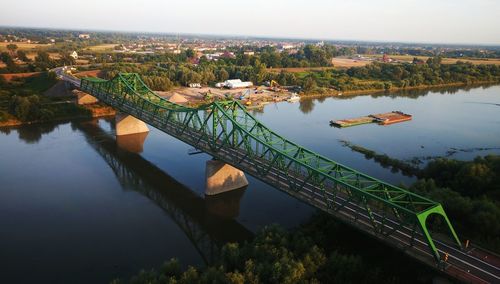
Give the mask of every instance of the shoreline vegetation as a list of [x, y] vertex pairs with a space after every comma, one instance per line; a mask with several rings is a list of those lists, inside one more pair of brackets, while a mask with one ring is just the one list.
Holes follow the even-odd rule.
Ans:
[[346, 141], [339, 141], [346, 147], [365, 156], [368, 160], [372, 159], [385, 168], [391, 167], [392, 172], [400, 171], [403, 175], [416, 177], [417, 181], [411, 185], [402, 187], [441, 203], [445, 207], [449, 217], [454, 221], [455, 228], [460, 235], [477, 243], [481, 246], [497, 253], [500, 252], [500, 211], [500, 155], [494, 155], [478, 156], [471, 161], [462, 161], [449, 158], [450, 153], [478, 151], [498, 148], [454, 149], [447, 152], [445, 157], [430, 157], [430, 161], [422, 169], [416, 165], [422, 162], [413, 158], [411, 162], [402, 161]]
[[115, 114], [115, 110], [108, 106], [99, 103], [87, 105], [76, 105], [76, 95], [72, 94], [70, 90], [59, 83], [54, 74], [50, 72], [42, 72], [26, 77], [21, 77], [13, 78], [8, 81], [4, 80], [0, 77], [0, 127], [8, 127], [74, 119], [103, 117]]
[[324, 91], [324, 92], [312, 92], [301, 94], [302, 98], [313, 98], [336, 97], [344, 96], [349, 97], [349, 96], [366, 95], [373, 95], [380, 94], [403, 91], [429, 91], [436, 90], [441, 88], [456, 87], [460, 88], [463, 87], [480, 87], [486, 85], [496, 85], [500, 83], [500, 80], [495, 80], [493, 81], [480, 81], [472, 83], [466, 83], [462, 82], [454, 83], [450, 83], [431, 85], [425, 85], [409, 87], [391, 87], [391, 89], [375, 89], [359, 90], [355, 90], [340, 92], [339, 91], [333, 92]]
[[[429, 283], [438, 278], [449, 278], [441, 272], [408, 257], [404, 253], [365, 235], [338, 221], [333, 220], [328, 214], [320, 212], [311, 217], [307, 222], [291, 230], [287, 230], [277, 225], [267, 226], [257, 232], [253, 239], [244, 243], [227, 243], [218, 251], [216, 260], [204, 267], [184, 266], [175, 258], [165, 262], [160, 268], [143, 270], [129, 279], [114, 279], [111, 284], [130, 283], [232, 283], [236, 284], [251, 283], [414, 283]], [[398, 264], [398, 270], [393, 269], [395, 260]], [[379, 257], [383, 254], [384, 258]]]
[[[8, 81], [2, 79], [0, 74], [0, 116], [0, 127], [6, 127], [57, 121], [69, 119], [90, 118], [94, 118], [114, 115], [115, 111], [103, 104], [83, 105], [79, 106], [75, 104], [72, 113], [58, 114], [54, 117], [44, 116], [33, 119], [25, 117], [19, 117], [12, 106], [12, 100], [9, 96], [17, 96], [17, 92], [12, 90], [19, 86], [25, 87], [29, 89], [33, 87], [33, 81], [40, 81], [40, 77], [48, 81], [45, 88], [32, 90], [38, 96], [38, 100], [42, 99], [45, 105], [53, 104], [51, 112], [60, 112], [64, 108], [73, 108], [64, 105], [60, 100], [74, 100], [74, 97], [48, 97], [43, 94], [46, 90], [55, 85], [58, 81], [53, 78], [47, 78], [51, 76], [50, 72], [41, 72], [25, 77], [22, 76], [13, 78]], [[368, 95], [389, 94], [393, 92], [418, 90], [429, 91], [441, 88], [452, 87], [462, 88], [498, 84], [500, 80], [489, 80], [470, 83], [459, 82], [430, 85], [411, 86], [401, 87], [392, 87], [389, 89], [377, 89], [351, 90], [342, 92], [322, 89], [320, 92], [312, 90], [308, 92], [301, 93], [301, 97], [307, 99], [334, 97], [352, 97], [360, 95]]]

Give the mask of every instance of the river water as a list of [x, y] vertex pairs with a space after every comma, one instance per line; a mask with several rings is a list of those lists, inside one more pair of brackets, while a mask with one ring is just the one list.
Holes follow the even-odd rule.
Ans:
[[[164, 261], [176, 256], [185, 265], [201, 266], [210, 261], [218, 247], [228, 241], [240, 241], [250, 238], [254, 232], [263, 226], [276, 223], [289, 228], [305, 222], [316, 210], [251, 177], [247, 189], [209, 198], [204, 196], [204, 179], [205, 163], [210, 157], [205, 154], [189, 155], [191, 147], [153, 128], [145, 139], [141, 154], [124, 150], [123, 145], [134, 141], [121, 141], [118, 147], [111, 118], [27, 126], [0, 131], [0, 277], [7, 283], [106, 283], [117, 277], [129, 277], [142, 268], [157, 267]], [[272, 129], [286, 137], [334, 160], [378, 178], [396, 184], [412, 184], [413, 178], [384, 167], [343, 145], [345, 141], [403, 160], [419, 160], [425, 164], [427, 157], [442, 156], [467, 160], [477, 156], [500, 152], [500, 85], [487, 87], [459, 88], [303, 100], [299, 103], [270, 104], [254, 115]], [[329, 120], [347, 118], [398, 110], [414, 115], [412, 121], [386, 126], [371, 124], [342, 129], [330, 127]]]

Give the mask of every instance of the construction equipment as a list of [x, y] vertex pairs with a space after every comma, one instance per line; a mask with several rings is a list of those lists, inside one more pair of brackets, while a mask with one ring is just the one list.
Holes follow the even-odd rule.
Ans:
[[252, 93], [250, 89], [248, 89], [243, 92], [242, 93], [239, 98], [240, 100], [244, 100], [245, 99]]
[[205, 102], [206, 101], [209, 101], [213, 99], [213, 94], [210, 92], [206, 92], [203, 97], [204, 97]]
[[281, 86], [280, 88], [279, 82], [278, 84], [275, 80], [271, 80], [269, 86], [269, 88], [271, 91], [278, 92], [282, 91]]

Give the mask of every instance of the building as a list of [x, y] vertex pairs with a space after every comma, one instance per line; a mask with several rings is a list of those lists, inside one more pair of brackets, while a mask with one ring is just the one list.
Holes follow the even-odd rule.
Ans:
[[235, 54], [232, 52], [225, 51], [220, 57], [223, 58], [228, 58], [232, 59], [236, 58]]
[[78, 38], [79, 37], [81, 39], [90, 39], [90, 34], [79, 34]]
[[255, 52], [253, 51], [244, 51], [244, 55], [251, 56], [255, 55]]
[[223, 82], [219, 83], [216, 84], [216, 87], [220, 87], [218, 88], [225, 87], [230, 89], [241, 88], [245, 88], [253, 86], [253, 83], [248, 81], [247, 82], [243, 82], [239, 79], [234, 79], [230, 80], [227, 80]]
[[69, 56], [75, 59], [76, 61], [78, 59], [78, 55], [76, 51], [73, 51]]

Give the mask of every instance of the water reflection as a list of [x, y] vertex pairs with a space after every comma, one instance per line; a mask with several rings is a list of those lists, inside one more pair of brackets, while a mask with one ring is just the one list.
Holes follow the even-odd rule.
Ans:
[[306, 114], [311, 112], [314, 108], [315, 104], [314, 100], [307, 99], [303, 99], [298, 103], [300, 103], [299, 108], [302, 113]]
[[[483, 89], [483, 90], [499, 85], [497, 84], [474, 84], [470, 85], [452, 86], [440, 87], [436, 87], [421, 89], [411, 89], [388, 91], [383, 90], [376, 92], [368, 94], [353, 94], [341, 96], [335, 96], [334, 99], [345, 100], [350, 100], [356, 98], [360, 96], [370, 96], [371, 98], [375, 98], [388, 97], [392, 98], [403, 97], [408, 98], [415, 99], [426, 96], [431, 93], [436, 94], [440, 94], [444, 95], [449, 94], [455, 94], [459, 92], [467, 92], [473, 89]], [[314, 103], [311, 107], [308, 101], [313, 101], [324, 102], [327, 96], [315, 98], [305, 98], [301, 99], [299, 108], [302, 112], [306, 114], [310, 112], [314, 109]]]
[[88, 122], [74, 122], [71, 126], [83, 132], [86, 140], [93, 148], [107, 163], [113, 171], [124, 189], [136, 191], [142, 194], [154, 202], [166, 212], [183, 231], [206, 263], [213, 262], [220, 247], [227, 242], [242, 241], [247, 240], [252, 237], [252, 233], [232, 218], [238, 216], [240, 199], [243, 195], [243, 191], [233, 192], [212, 197], [208, 199], [203, 199], [154, 165], [136, 153], [130, 152], [117, 146], [116, 140], [112, 136], [101, 129], [95, 121]]
[[132, 153], [142, 153], [143, 151], [143, 146], [146, 139], [149, 133], [150, 132], [143, 132], [141, 133], [140, 133], [125, 135], [116, 136], [116, 140], [118, 147]]
[[0, 128], [0, 132], [9, 135], [14, 128], [17, 131], [19, 139], [29, 144], [35, 144], [39, 142], [44, 134], [48, 134], [57, 129], [58, 123], [46, 123], [48, 124], [43, 124], [25, 125], [18, 127], [11, 128], [13, 127]]

